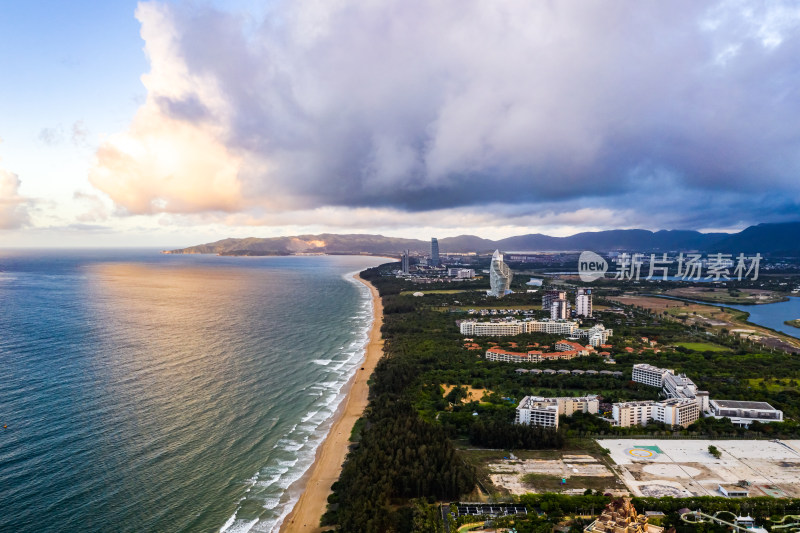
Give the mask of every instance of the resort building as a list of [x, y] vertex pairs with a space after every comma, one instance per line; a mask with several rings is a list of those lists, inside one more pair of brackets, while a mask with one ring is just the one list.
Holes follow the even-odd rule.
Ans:
[[[542, 333], [562, 335], [576, 339], [586, 339], [585, 345], [573, 341], [573, 347], [564, 350], [571, 350], [575, 349], [586, 350], [586, 344], [596, 348], [604, 345], [613, 334], [613, 329], [606, 329], [601, 323], [589, 329], [579, 329], [577, 322], [564, 320], [545, 320], [509, 320], [486, 322], [481, 322], [474, 320], [463, 320], [458, 322], [460, 333], [466, 336], [513, 336], [525, 333]], [[637, 373], [637, 367], [645, 366], [655, 369], [649, 365], [634, 365], [634, 382], [646, 377], [637, 378], [641, 372]], [[656, 378], [646, 378], [649, 380], [640, 382], [655, 386]]]
[[592, 288], [578, 288], [575, 301], [576, 315], [586, 317], [592, 317]]
[[660, 368], [647, 364], [637, 364], [633, 366], [632, 377], [632, 381], [642, 383], [650, 386], [661, 387], [663, 395], [667, 398], [684, 399], [695, 400], [698, 404], [701, 412], [705, 412], [709, 411], [709, 396], [708, 392], [699, 390], [695, 383], [684, 374], [676, 375], [672, 369], [666, 369]]
[[601, 323], [588, 329], [577, 329], [574, 336], [587, 338], [588, 344], [594, 347], [598, 347], [607, 343], [609, 338], [613, 335], [613, 329], [606, 329]]
[[570, 416], [576, 412], [597, 414], [599, 409], [599, 400], [598, 396], [574, 397], [554, 397], [550, 398], [533, 396], [525, 396], [516, 409], [516, 423], [520, 424], [533, 425], [557, 429], [560, 415]]
[[512, 336], [521, 334], [527, 332], [527, 323], [522, 321], [487, 322], [467, 321], [462, 321], [459, 326], [461, 334], [472, 336]]
[[536, 332], [561, 335], [574, 336], [578, 328], [578, 322], [562, 320], [548, 320], [544, 320], [527, 322], [527, 333], [536, 333]]
[[612, 415], [615, 425], [621, 427], [627, 427], [639, 425], [645, 426], [652, 421], [660, 422], [668, 425], [675, 426], [688, 427], [700, 417], [700, 408], [698, 402], [693, 399], [683, 399], [673, 398], [661, 401], [638, 401], [613, 403], [612, 408]]
[[544, 353], [540, 351], [516, 352], [510, 352], [498, 347], [491, 347], [485, 353], [486, 360], [500, 362], [529, 363], [539, 363], [544, 361], [563, 360], [569, 360], [587, 355], [589, 351], [584, 348], [580, 350], [574, 350], [574, 349], [549, 353]]
[[509, 267], [504, 263], [502, 254], [497, 249], [493, 254], [490, 266], [490, 286], [489, 295], [499, 298], [510, 292], [510, 286], [513, 275]]
[[566, 352], [573, 351], [578, 352], [581, 356], [585, 356], [589, 354], [589, 350], [586, 349], [586, 347], [577, 342], [566, 340], [562, 340], [556, 342], [554, 346], [555, 350], [559, 352]]
[[712, 415], [716, 418], [730, 418], [734, 425], [746, 427], [755, 421], [763, 423], [778, 422], [783, 422], [783, 411], [774, 408], [766, 402], [748, 401], [722, 400], [710, 400], [710, 410]]
[[633, 366], [632, 377], [632, 381], [659, 388], [663, 387], [664, 378], [665, 374], [672, 373], [674, 372], [672, 370], [659, 368], [649, 364], [636, 364]]
[[542, 352], [533, 351], [525, 353], [523, 352], [510, 352], [498, 347], [490, 347], [485, 353], [486, 359], [490, 361], [501, 362], [528, 363], [536, 363], [541, 361]]
[[524, 333], [534, 333], [538, 332], [545, 333], [571, 336], [575, 335], [579, 325], [573, 321], [553, 321], [549, 320], [533, 321], [506, 320], [501, 322], [480, 322], [473, 320], [464, 320], [459, 323], [459, 327], [461, 334], [469, 336], [501, 336], [518, 335]]
[[635, 508], [632, 504], [630, 498], [612, 500], [606, 507], [600, 517], [584, 528], [584, 533], [662, 533], [664, 528], [652, 525], [648, 523], [648, 517], [645, 515], [638, 514]]

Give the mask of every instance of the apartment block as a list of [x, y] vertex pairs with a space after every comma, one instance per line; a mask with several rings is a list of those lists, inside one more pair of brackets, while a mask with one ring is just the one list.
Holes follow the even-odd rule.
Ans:
[[575, 301], [576, 315], [586, 317], [592, 317], [592, 288], [578, 288]]
[[663, 387], [664, 379], [664, 375], [674, 373], [674, 370], [659, 368], [649, 364], [635, 364], [632, 373], [632, 381], [659, 388]]
[[668, 425], [687, 427], [697, 420], [700, 415], [700, 405], [696, 400], [675, 398], [662, 401], [643, 401], [621, 402], [612, 405], [612, 415], [615, 425], [622, 427], [628, 427], [638, 425], [645, 426], [652, 421], [661, 422]]
[[554, 397], [550, 398], [533, 396], [525, 396], [517, 408], [516, 423], [546, 427], [558, 428], [559, 415], [570, 416], [576, 412], [597, 414], [599, 407], [599, 400], [598, 396], [574, 397]]

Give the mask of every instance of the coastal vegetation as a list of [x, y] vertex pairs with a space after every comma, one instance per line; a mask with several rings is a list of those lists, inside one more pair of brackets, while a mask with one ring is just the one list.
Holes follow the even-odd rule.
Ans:
[[[445, 290], [425, 291], [428, 286], [393, 276], [391, 265], [365, 270], [361, 275], [379, 289], [384, 307], [384, 355], [371, 378], [370, 403], [352, 436], [354, 441], [339, 481], [335, 484], [323, 522], [346, 531], [419, 531], [414, 524], [437, 522], [436, 502], [453, 501], [473, 491], [477, 480], [476, 465], [464, 457], [473, 450], [559, 450], [598, 436], [627, 435], [775, 438], [800, 436], [800, 424], [792, 421], [738, 428], [727, 419], [702, 418], [688, 428], [673, 428], [656, 423], [643, 427], [618, 428], [597, 416], [579, 413], [561, 418], [558, 431], [514, 424], [516, 406], [525, 395], [562, 396], [601, 395], [601, 409], [616, 401], [658, 399], [659, 389], [630, 381], [631, 371], [635, 363], [648, 363], [687, 374], [714, 397], [768, 402], [792, 418], [800, 417], [800, 358], [779, 350], [766, 352], [757, 344], [696, 323], [690, 325], [663, 311], [608, 300], [596, 293], [597, 321], [615, 330], [608, 357], [593, 356], [536, 364], [513, 364], [487, 361], [482, 355], [491, 345], [518, 352], [551, 345], [561, 337], [536, 333], [511, 337], [477, 337], [466, 342], [455, 321], [472, 317], [470, 310], [496, 311], [501, 315], [540, 317], [538, 295], [519, 291], [499, 300], [489, 300], [479, 289], [487, 286], [487, 280], [464, 281], [463, 292]], [[608, 499], [601, 495], [574, 497], [544, 494], [519, 497], [531, 511], [547, 513], [514, 522], [518, 531], [544, 531], [565, 515], [601, 509]], [[545, 368], [571, 371], [563, 374], [519, 371]]]

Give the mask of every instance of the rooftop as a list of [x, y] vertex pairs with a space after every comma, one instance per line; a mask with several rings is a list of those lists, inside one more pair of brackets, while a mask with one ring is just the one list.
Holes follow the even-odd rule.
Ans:
[[751, 401], [721, 400], [716, 400], [711, 400], [721, 408], [740, 409], [747, 409], [770, 410], [776, 410], [771, 405], [765, 402]]

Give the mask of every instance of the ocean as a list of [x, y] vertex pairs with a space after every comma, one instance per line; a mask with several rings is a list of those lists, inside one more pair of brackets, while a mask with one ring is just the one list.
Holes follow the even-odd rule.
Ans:
[[0, 532], [217, 532], [272, 531], [300, 495], [293, 485], [312, 462], [348, 382], [362, 358], [373, 309], [367, 287], [351, 279], [353, 273], [387, 261], [381, 258], [343, 256], [277, 257], [222, 257], [203, 255], [163, 255], [154, 250], [0, 251], [0, 428], [0, 481]]

